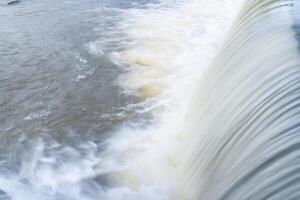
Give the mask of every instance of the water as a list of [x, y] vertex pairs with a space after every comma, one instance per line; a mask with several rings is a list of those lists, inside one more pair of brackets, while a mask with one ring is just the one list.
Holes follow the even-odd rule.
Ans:
[[[110, 20], [101, 18], [104, 6], [104, 2], [91, 1], [87, 4], [82, 2], [62, 1], [24, 1], [18, 5], [9, 7], [0, 7], [1, 18], [0, 23], [1, 73], [0, 77], [1, 143], [1, 189], [12, 199], [77, 199], [80, 195], [75, 193], [80, 190], [78, 182], [88, 182], [99, 162], [96, 154], [102, 148], [100, 143], [112, 129], [116, 125], [128, 117], [118, 115], [123, 106], [135, 101], [131, 96], [121, 94], [121, 90], [113, 82], [121, 71], [117, 66], [104, 56], [98, 56], [90, 54], [86, 45], [90, 41], [98, 39], [102, 33], [98, 33], [95, 28], [110, 26]], [[70, 192], [68, 188], [72, 188], [76, 192]]]
[[181, 173], [182, 165], [181, 158], [189, 149], [181, 150], [188, 138], [185, 119], [193, 113], [189, 111], [191, 98], [198, 89], [198, 83], [204, 71], [210, 66], [243, 2], [242, 0], [189, 0], [185, 1], [167, 0], [87, 0], [24, 0], [12, 6], [4, 6], [10, 1], [2, 0], [0, 10], [0, 199], [23, 200], [62, 200], [89, 199], [118, 200], [139, 199], [164, 200], [184, 197], [184, 187], [177, 187], [183, 182]]
[[247, 199], [261, 200], [266, 199], [277, 200], [281, 199], [292, 200], [300, 198], [299, 189], [299, 61], [299, 1], [253, 0], [247, 2], [238, 18], [226, 44], [205, 75], [200, 84], [191, 104], [190, 113], [185, 128], [189, 134], [186, 142], [190, 147], [181, 158], [185, 166], [181, 168], [185, 173], [182, 183], [187, 199], [220, 199], [224, 200]]

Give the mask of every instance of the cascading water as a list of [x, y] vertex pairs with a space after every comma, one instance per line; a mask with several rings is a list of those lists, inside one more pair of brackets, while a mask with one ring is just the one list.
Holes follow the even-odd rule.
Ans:
[[[232, 28], [232, 22], [244, 0], [76, 0], [24, 0], [10, 6], [8, 1], [4, 0], [0, 9], [0, 200], [23, 200], [221, 200], [300, 199], [299, 156], [298, 150], [300, 139], [298, 135], [300, 116], [299, 67], [300, 0], [249, 0], [245, 4]], [[231, 27], [231, 32], [221, 50], [223, 39]]]
[[300, 1], [294, 0], [250, 0], [245, 5], [225, 45], [212, 66], [203, 77], [192, 103], [185, 127], [188, 137], [185, 148], [189, 150], [182, 155], [182, 161], [185, 165], [182, 170], [183, 177], [179, 186], [184, 189], [185, 199], [226, 200], [263, 200], [267, 199], [278, 200], [300, 199], [300, 179], [299, 175], [300, 153], [300, 123], [300, 90], [299, 18], [299, 8]]
[[177, 159], [181, 153], [178, 149], [185, 136], [184, 131], [179, 131], [183, 125], [190, 99], [203, 72], [209, 65], [221, 45], [225, 34], [230, 28], [242, 0], [87, 0], [23, 0], [16, 4], [7, 6], [10, 1], [2, 0], [0, 8], [0, 199], [21, 200], [167, 200], [171, 197], [181, 163]]

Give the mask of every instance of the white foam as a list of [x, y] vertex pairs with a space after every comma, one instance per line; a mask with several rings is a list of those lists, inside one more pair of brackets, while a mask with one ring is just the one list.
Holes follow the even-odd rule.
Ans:
[[[119, 77], [119, 83], [125, 90], [140, 96], [143, 101], [133, 105], [129, 105], [123, 110], [133, 110], [137, 113], [149, 113], [155, 117], [147, 127], [137, 128], [129, 123], [120, 128], [114, 135], [101, 146], [104, 150], [98, 151], [99, 145], [88, 141], [77, 148], [61, 146], [54, 142], [50, 145], [41, 140], [36, 142], [28, 160], [24, 159], [21, 175], [0, 179], [0, 188], [4, 191], [14, 200], [29, 199], [33, 200], [42, 199], [60, 199], [58, 195], [62, 195], [62, 199], [73, 199], [132, 200], [161, 200], [174, 199], [171, 195], [181, 195], [179, 190], [174, 194], [175, 183], [179, 179], [177, 170], [179, 165], [177, 158], [180, 153], [180, 146], [185, 134], [181, 131], [190, 100], [195, 90], [197, 83], [217, 52], [238, 10], [241, 0], [190, 0], [184, 1], [162, 0], [159, 4], [155, 4], [144, 9], [129, 9], [119, 10], [121, 19], [117, 27], [112, 30], [110, 41], [118, 41], [120, 46], [114, 49], [109, 56], [115, 63], [126, 66], [128, 72]], [[102, 175], [108, 176], [114, 187], [103, 188], [106, 186], [98, 185], [85, 190], [85, 181]], [[92, 55], [102, 56], [107, 54], [104, 46], [111, 44], [97, 41], [86, 45]], [[34, 119], [36, 115], [29, 115], [23, 119], [28, 120]], [[77, 80], [85, 79], [84, 74], [79, 74]], [[80, 60], [82, 65], [87, 64], [85, 60]], [[26, 183], [21, 182], [22, 178], [26, 179]], [[39, 113], [38, 118], [46, 113]], [[63, 157], [63, 161], [58, 159]]]
[[[161, 5], [154, 5], [146, 9], [130, 9], [123, 13], [125, 19], [120, 26], [125, 28], [120, 30], [130, 43], [122, 52], [114, 52], [114, 57], [127, 64], [129, 72], [121, 76], [119, 82], [124, 88], [138, 94], [146, 102], [156, 102], [150, 111], [157, 120], [146, 128], [141, 129], [131, 128], [130, 125], [123, 127], [109, 142], [104, 159], [115, 162], [122, 174], [114, 178], [123, 187], [130, 187], [136, 192], [143, 193], [145, 187], [157, 188], [154, 192], [147, 195], [154, 195], [158, 192], [164, 194], [164, 198], [171, 199], [175, 182], [179, 180], [177, 168], [180, 164], [177, 159], [180, 152], [180, 144], [185, 135], [182, 129], [190, 99], [194, 93], [197, 83], [217, 52], [243, 0], [230, 1], [218, 0], [191, 0], [189, 1], [161, 1]], [[175, 196], [182, 195], [176, 192]]]

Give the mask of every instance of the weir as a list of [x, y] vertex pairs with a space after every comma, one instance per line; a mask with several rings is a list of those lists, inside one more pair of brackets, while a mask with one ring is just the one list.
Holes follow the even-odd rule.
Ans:
[[222, 49], [211, 67], [204, 75], [191, 104], [189, 115], [184, 130], [188, 136], [181, 162], [185, 163], [181, 173], [182, 177], [179, 181], [184, 191], [183, 199], [196, 200], [263, 200], [267, 199], [278, 200], [300, 199], [300, 56], [299, 52], [300, 24], [300, 0], [250, 0], [244, 6]]

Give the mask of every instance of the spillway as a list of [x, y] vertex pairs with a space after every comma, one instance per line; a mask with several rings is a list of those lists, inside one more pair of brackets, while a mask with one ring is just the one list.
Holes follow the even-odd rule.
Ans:
[[224, 46], [209, 69], [203, 76], [203, 80], [199, 83], [196, 94], [194, 95], [184, 129], [188, 136], [182, 158], [183, 165], [181, 178], [179, 182], [184, 191], [184, 199], [201, 200], [263, 200], [267, 199], [278, 200], [300, 199], [300, 58], [299, 54], [300, 16], [300, 1], [294, 0], [249, 0], [244, 6], [230, 33]]

